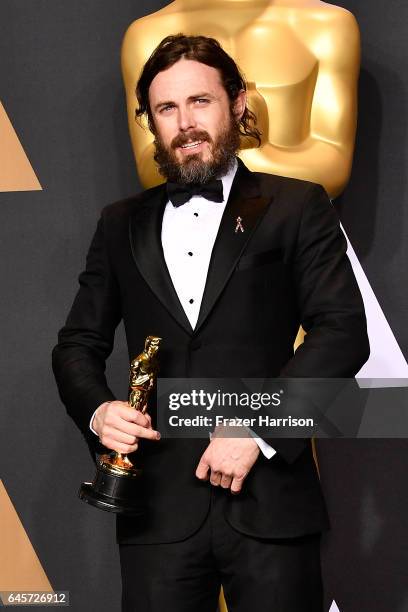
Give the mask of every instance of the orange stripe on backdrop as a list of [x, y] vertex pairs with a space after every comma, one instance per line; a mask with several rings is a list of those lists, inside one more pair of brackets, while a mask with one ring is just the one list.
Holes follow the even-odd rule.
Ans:
[[53, 592], [52, 587], [43, 569], [36, 553], [11, 501], [1, 480], [0, 482], [0, 591], [40, 591]]
[[228, 612], [222, 588], [221, 589], [219, 601], [219, 611], [217, 612]]
[[5, 192], [42, 190], [42, 188], [13, 127], [1, 102], [0, 103], [0, 191]]

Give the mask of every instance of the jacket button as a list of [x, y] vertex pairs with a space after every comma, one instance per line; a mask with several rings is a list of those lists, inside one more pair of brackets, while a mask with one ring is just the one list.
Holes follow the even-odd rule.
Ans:
[[190, 345], [190, 349], [194, 351], [200, 349], [202, 345], [201, 341], [197, 340], [193, 340]]

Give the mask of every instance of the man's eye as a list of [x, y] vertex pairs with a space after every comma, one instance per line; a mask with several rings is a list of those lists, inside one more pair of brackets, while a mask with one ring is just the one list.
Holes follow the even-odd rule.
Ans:
[[209, 102], [209, 100], [205, 98], [197, 98], [196, 101], [198, 104], [205, 104]]
[[174, 105], [167, 105], [162, 107], [161, 107], [160, 111], [161, 113], [163, 112], [167, 112], [173, 109], [174, 107]]

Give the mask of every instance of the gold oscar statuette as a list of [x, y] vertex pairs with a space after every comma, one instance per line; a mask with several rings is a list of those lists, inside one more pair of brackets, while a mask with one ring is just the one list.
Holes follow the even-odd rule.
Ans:
[[[79, 493], [80, 499], [87, 503], [104, 510], [132, 516], [143, 514], [143, 504], [138, 495], [137, 482], [141, 474], [141, 470], [136, 468], [127, 456], [115, 451], [100, 456], [95, 477], [92, 483], [86, 482], [82, 484]], [[143, 352], [132, 360], [130, 368], [129, 385], [130, 390], [128, 403], [131, 407], [144, 413], [147, 408], [148, 398], [157, 378], [158, 366], [157, 354], [161, 340], [161, 338], [154, 336], [147, 336]]]

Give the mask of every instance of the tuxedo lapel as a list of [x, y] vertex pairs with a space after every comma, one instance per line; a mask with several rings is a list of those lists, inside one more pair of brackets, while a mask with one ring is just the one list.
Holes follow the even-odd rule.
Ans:
[[[201, 327], [210, 313], [215, 303], [229, 279], [245, 247], [257, 225], [262, 218], [273, 198], [272, 194], [266, 197], [261, 195], [258, 177], [249, 171], [239, 159], [239, 166], [235, 177], [213, 249], [208, 272], [205, 289], [195, 332]], [[243, 230], [236, 231], [240, 216]]]
[[146, 199], [138, 204], [130, 217], [129, 234], [132, 253], [135, 263], [146, 282], [171, 315], [190, 335], [193, 331], [191, 325], [179, 300], [170, 277], [165, 261], [162, 248], [161, 235], [162, 218], [167, 199], [166, 191], [164, 186], [159, 186], [151, 191]]
[[[164, 259], [161, 240], [161, 228], [164, 209], [168, 199], [164, 184], [149, 191], [142, 201], [137, 204], [130, 218], [129, 229], [131, 249], [134, 260], [141, 274], [154, 293], [175, 320], [190, 334], [195, 333], [204, 323], [229, 279], [250, 237], [266, 211], [273, 198], [272, 195], [262, 196], [257, 175], [249, 171], [239, 159], [239, 165], [222, 219], [212, 253], [203, 297], [198, 320], [194, 332], [176, 293]], [[244, 231], [236, 230], [239, 216]]]

